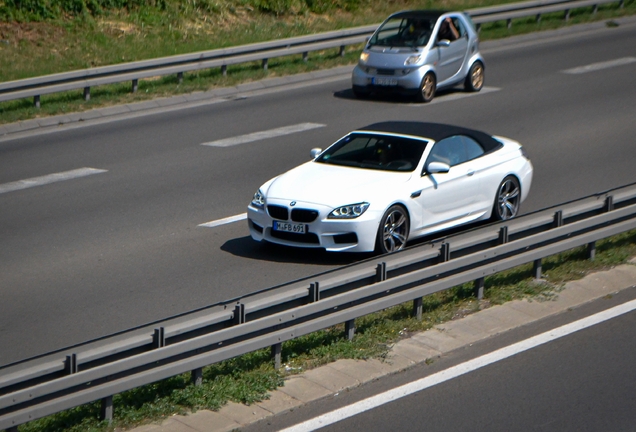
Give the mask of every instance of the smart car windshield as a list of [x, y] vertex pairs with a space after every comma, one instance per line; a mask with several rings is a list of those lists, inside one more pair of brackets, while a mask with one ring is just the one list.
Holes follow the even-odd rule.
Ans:
[[401, 47], [412, 47], [425, 46], [428, 42], [430, 38], [432, 30], [435, 24], [435, 20], [423, 17], [398, 17], [390, 19], [383, 23], [369, 41], [369, 47], [376, 46]]
[[327, 149], [317, 158], [315, 162], [361, 168], [389, 171], [412, 172], [417, 167], [428, 141], [395, 136], [361, 133], [351, 133]]

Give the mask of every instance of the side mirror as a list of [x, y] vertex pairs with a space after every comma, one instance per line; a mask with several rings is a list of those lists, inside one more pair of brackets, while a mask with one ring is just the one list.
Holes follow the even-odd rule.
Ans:
[[442, 47], [449, 47], [450, 45], [450, 41], [447, 39], [442, 39], [444, 40], [440, 40], [437, 42], [437, 46]]
[[313, 159], [315, 159], [322, 151], [322, 149], [320, 148], [312, 148], [310, 152], [312, 160]]
[[430, 162], [427, 167], [426, 170], [427, 172], [432, 174], [439, 173], [448, 173], [451, 167], [447, 164], [442, 162]]

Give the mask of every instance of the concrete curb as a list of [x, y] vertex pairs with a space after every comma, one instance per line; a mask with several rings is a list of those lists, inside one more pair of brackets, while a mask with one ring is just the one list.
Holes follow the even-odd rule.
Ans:
[[632, 287], [636, 286], [636, 258], [632, 258], [628, 264], [618, 266], [610, 270], [592, 273], [580, 280], [569, 282], [551, 299], [518, 300], [485, 309], [459, 319], [440, 324], [429, 330], [415, 334], [394, 344], [385, 361], [373, 359], [365, 361], [345, 359], [310, 370], [300, 374], [287, 377], [284, 386], [271, 392], [268, 399], [249, 406], [230, 402], [217, 412], [203, 410], [184, 416], [174, 416], [157, 424], [150, 424], [135, 428], [133, 432], [225, 432], [235, 430], [265, 418], [283, 413], [316, 400], [336, 395], [341, 392], [407, 369], [413, 366], [441, 356], [451, 351], [552, 315], [558, 314], [592, 301]]

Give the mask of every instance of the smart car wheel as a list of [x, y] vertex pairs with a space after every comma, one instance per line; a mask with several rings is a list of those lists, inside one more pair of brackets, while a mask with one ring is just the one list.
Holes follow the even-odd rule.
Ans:
[[520, 185], [518, 179], [513, 176], [507, 176], [499, 185], [494, 205], [492, 219], [498, 221], [507, 220], [517, 216], [520, 207], [521, 193]]
[[476, 92], [480, 91], [483, 86], [484, 80], [484, 65], [479, 61], [475, 61], [472, 65], [467, 76], [466, 76], [464, 85], [466, 90], [472, 92]]
[[381, 219], [376, 241], [376, 251], [383, 254], [395, 252], [404, 248], [408, 238], [410, 221], [408, 214], [405, 208], [399, 205], [394, 205], [387, 210]]
[[436, 80], [435, 76], [432, 72], [428, 72], [423, 78], [417, 98], [418, 98], [418, 101], [426, 103], [431, 101], [434, 98], [436, 89]]

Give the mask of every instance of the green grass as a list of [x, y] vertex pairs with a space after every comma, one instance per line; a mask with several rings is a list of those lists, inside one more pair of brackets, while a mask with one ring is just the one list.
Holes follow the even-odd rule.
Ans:
[[[331, 2], [325, 12], [317, 13], [307, 6], [308, 0], [280, 15], [264, 8], [263, 3], [275, 3], [279, 0], [245, 0], [237, 2], [187, 1], [165, 0], [125, 9], [106, 9], [94, 14], [63, 15], [46, 20], [18, 22], [0, 22], [0, 82], [61, 72], [264, 41], [381, 22], [390, 13], [401, 9], [434, 7], [465, 9], [504, 2], [493, 0], [396, 1], [370, 5], [370, 0], [351, 0], [339, 10], [335, 7], [345, 1]], [[131, 83], [92, 87], [90, 101], [84, 101], [81, 90], [41, 97], [41, 109], [34, 108], [32, 98], [0, 103], [0, 124], [145, 100], [212, 89], [265, 78], [293, 74], [344, 65], [355, 65], [362, 45], [347, 47], [345, 57], [339, 57], [337, 49], [309, 54], [306, 64], [298, 55], [269, 60], [268, 71], [263, 71], [259, 62], [229, 67], [227, 77], [215, 69], [186, 73], [180, 85], [175, 76], [142, 80], [137, 93], [131, 93]], [[618, 8], [618, 3], [601, 6], [596, 14], [591, 14], [592, 8], [575, 9], [566, 25], [562, 13], [546, 14], [538, 25], [533, 17], [515, 20], [510, 30], [504, 22], [483, 25], [480, 38], [487, 40], [592, 21], [607, 20], [636, 13], [636, 0], [626, 0], [624, 8]]]
[[283, 368], [279, 371], [274, 369], [269, 350], [262, 350], [204, 368], [204, 383], [198, 387], [191, 385], [188, 373], [114, 396], [114, 422], [110, 426], [98, 420], [99, 403], [89, 404], [20, 426], [20, 432], [109, 431], [162, 420], [175, 414], [183, 414], [203, 409], [217, 410], [229, 401], [251, 404], [266, 398], [268, 391], [282, 385], [284, 377], [340, 359], [384, 359], [391, 345], [415, 332], [426, 330], [437, 324], [462, 317], [488, 307], [517, 299], [526, 298], [536, 301], [548, 301], [556, 297], [567, 281], [579, 279], [594, 271], [605, 270], [626, 262], [631, 257], [636, 255], [636, 230], [597, 242], [596, 257], [594, 261], [587, 260], [586, 248], [582, 247], [546, 258], [542, 261], [543, 277], [548, 283], [534, 283], [532, 276], [532, 265], [525, 265], [485, 278], [484, 299], [479, 301], [475, 298], [472, 284], [466, 284], [423, 298], [423, 320], [412, 317], [412, 301], [357, 319], [355, 336], [351, 342], [345, 337], [343, 324], [301, 337], [283, 344], [282, 351]]

